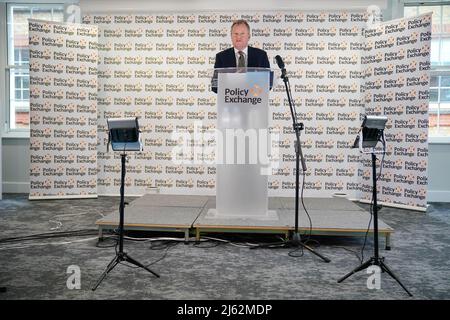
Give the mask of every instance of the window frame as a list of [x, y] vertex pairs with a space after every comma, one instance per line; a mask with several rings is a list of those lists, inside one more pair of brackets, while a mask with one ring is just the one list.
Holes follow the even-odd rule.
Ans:
[[44, 9], [60, 9], [63, 13], [63, 21], [64, 19], [66, 6], [74, 1], [69, 2], [62, 0], [57, 1], [53, 0], [49, 0], [42, 2], [18, 1], [6, 2], [0, 3], [0, 16], [5, 18], [0, 25], [0, 37], [4, 39], [6, 44], [5, 49], [0, 51], [0, 66], [1, 70], [0, 83], [0, 93], [3, 98], [0, 102], [0, 106], [4, 106], [0, 115], [0, 119], [2, 124], [1, 129], [1, 136], [5, 138], [30, 138], [30, 128], [11, 128], [11, 101], [15, 96], [16, 90], [14, 90], [14, 97], [11, 97], [11, 72], [25, 72], [29, 70], [29, 63], [15, 64], [13, 65], [9, 64], [9, 58], [11, 54], [13, 58], [15, 54], [14, 49], [16, 48], [10, 40], [12, 35], [9, 26], [11, 10], [15, 7], [27, 7], [31, 10], [37, 7]]
[[[428, 1], [415, 2], [409, 1], [404, 3], [403, 16], [405, 16], [405, 7], [421, 7], [450, 6], [450, 1]], [[443, 76], [450, 77], [450, 65], [431, 65], [430, 72], [430, 77], [441, 77]], [[450, 144], [450, 134], [447, 136], [432, 136], [428, 135], [428, 142], [432, 144]], [[443, 18], [443, 14], [441, 14], [439, 24], [441, 29], [438, 35], [439, 43], [439, 61], [441, 61], [441, 49], [442, 43], [441, 39], [443, 34], [442, 29]], [[439, 104], [441, 103], [439, 96], [440, 97], [441, 92], [440, 81], [439, 79], [438, 96], [438, 107], [435, 113], [432, 114], [437, 114], [438, 120], [438, 127], [440, 120], [440, 108]], [[450, 37], [450, 34], [447, 36]]]

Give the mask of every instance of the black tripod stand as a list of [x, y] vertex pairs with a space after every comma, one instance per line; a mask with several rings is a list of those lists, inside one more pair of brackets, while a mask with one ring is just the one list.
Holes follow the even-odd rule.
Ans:
[[296, 137], [295, 147], [296, 159], [296, 173], [295, 196], [295, 229], [290, 240], [279, 243], [268, 243], [253, 247], [250, 249], [278, 246], [290, 248], [298, 248], [300, 247], [306, 249], [328, 263], [331, 260], [323, 256], [302, 242], [298, 224], [299, 222], [299, 186], [300, 164], [301, 159], [303, 173], [305, 174], [306, 170], [306, 165], [301, 148], [300, 135], [301, 130], [304, 128], [303, 123], [297, 123], [295, 108], [292, 101], [289, 80], [286, 74], [286, 70], [284, 67], [284, 63], [279, 55], [275, 57], [275, 58], [279, 67], [282, 71], [281, 77], [284, 82], [293, 122], [293, 127]]
[[102, 274], [100, 278], [92, 289], [94, 292], [100, 284], [110, 271], [118, 264], [122, 262], [127, 262], [137, 266], [146, 270], [154, 275], [159, 278], [160, 276], [156, 273], [150, 269], [134, 259], [130, 257], [127, 253], [123, 252], [123, 243], [124, 221], [124, 208], [125, 204], [124, 199], [125, 175], [126, 170], [125, 165], [126, 159], [126, 155], [124, 152], [121, 156], [121, 165], [122, 167], [120, 197], [121, 196], [119, 212], [120, 212], [119, 233], [119, 250], [116, 255], [111, 261], [108, 265], [106, 269]]
[[373, 208], [374, 228], [373, 232], [374, 240], [374, 256], [367, 261], [363, 263], [345, 276], [338, 280], [338, 283], [340, 283], [355, 273], [363, 270], [371, 266], [371, 265], [375, 265], [379, 267], [381, 271], [385, 272], [395, 279], [400, 286], [407, 292], [409, 296], [413, 296], [406, 288], [392, 271], [388, 267], [384, 262], [384, 257], [379, 257], [378, 234], [378, 208], [377, 204], [376, 167], [376, 157], [375, 152], [372, 152], [372, 161], [373, 195]]

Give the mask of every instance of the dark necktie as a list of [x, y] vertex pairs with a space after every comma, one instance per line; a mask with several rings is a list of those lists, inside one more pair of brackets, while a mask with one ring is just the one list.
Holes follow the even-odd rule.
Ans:
[[238, 51], [239, 56], [238, 61], [238, 68], [245, 68], [246, 64], [245, 66], [245, 60], [244, 53], [242, 51]]

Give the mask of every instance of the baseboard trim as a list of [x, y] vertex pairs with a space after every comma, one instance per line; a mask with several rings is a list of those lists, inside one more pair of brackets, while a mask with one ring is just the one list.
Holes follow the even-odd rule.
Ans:
[[30, 183], [28, 182], [13, 182], [3, 181], [2, 186], [2, 192], [5, 193], [29, 193], [30, 187]]

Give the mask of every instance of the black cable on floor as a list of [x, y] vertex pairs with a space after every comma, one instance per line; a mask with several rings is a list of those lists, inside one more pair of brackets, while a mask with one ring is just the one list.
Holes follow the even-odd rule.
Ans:
[[337, 248], [345, 250], [354, 254], [360, 263], [362, 264], [362, 261], [360, 256], [358, 252], [358, 251], [350, 249], [346, 247], [340, 246], [333, 246], [333, 248]]
[[[304, 254], [304, 250], [302, 246], [299, 246], [299, 247], [295, 249], [290, 251], [288, 254], [288, 256], [296, 258], [302, 257]], [[301, 251], [301, 254], [297, 255], [294, 253], [298, 251]]]
[[308, 238], [306, 239], [305, 243], [308, 242], [311, 237], [312, 233], [312, 220], [308, 212], [304, 203], [304, 189], [306, 177], [306, 173], [304, 171], [303, 176], [303, 178], [301, 194], [301, 201], [303, 209], [304, 209], [307, 216], [308, 217], [310, 226]]
[[8, 243], [25, 241], [40, 240], [58, 238], [64, 237], [87, 236], [94, 235], [98, 234], [98, 230], [94, 229], [86, 229], [82, 230], [65, 231], [57, 232], [53, 232], [37, 234], [19, 237], [13, 237], [0, 239], [0, 244], [4, 243]]
[[112, 237], [108, 238], [104, 240], [102, 240], [102, 242], [106, 240], [114, 240], [115, 243], [111, 245], [100, 245], [100, 241], [97, 242], [96, 247], [101, 248], [111, 248], [116, 246], [117, 244], [117, 239], [118, 241], [117, 237]]
[[[168, 244], [163, 248], [156, 248], [158, 249], [152, 248], [150, 247], [151, 250], [165, 250], [163, 256], [156, 260], [152, 262], [145, 265], [143, 265], [147, 268], [161, 261], [166, 258], [167, 255], [169, 250], [172, 248], [176, 247], [179, 243], [178, 241], [168, 240], [160, 240], [163, 241], [168, 241]], [[125, 262], [120, 262], [120, 264], [132, 269], [136, 269], [141, 268], [138, 266], [134, 266], [130, 265]]]
[[213, 242], [213, 244], [208, 246], [202, 246], [200, 241], [200, 243], [194, 243], [194, 245], [193, 246], [197, 248], [204, 249], [208, 249], [217, 247], [223, 243], [224, 242], [209, 240], [206, 242]]

